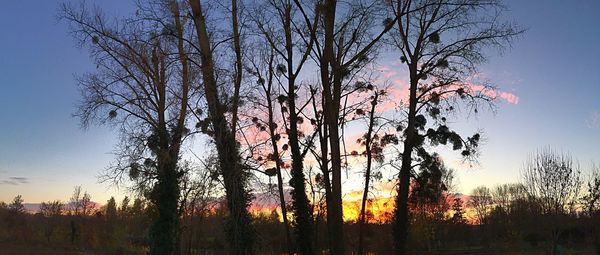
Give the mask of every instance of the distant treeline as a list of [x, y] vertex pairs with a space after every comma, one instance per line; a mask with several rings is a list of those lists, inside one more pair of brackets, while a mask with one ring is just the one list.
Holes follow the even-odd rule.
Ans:
[[[532, 155], [523, 168], [521, 183], [498, 185], [492, 188], [481, 186], [474, 189], [469, 196], [455, 195], [447, 189], [434, 191], [428, 188], [428, 183], [412, 182], [409, 203], [410, 220], [408, 250], [420, 254], [458, 254], [462, 251], [500, 252], [507, 254], [530, 251], [534, 254], [565, 254], [569, 252], [591, 253], [600, 251], [600, 173], [596, 167], [585, 176], [570, 156], [550, 150], [543, 150]], [[84, 250], [104, 254], [146, 254], [149, 250], [149, 229], [157, 214], [155, 207], [143, 199], [137, 198], [132, 201], [126, 196], [119, 204], [112, 198], [102, 207], [95, 208], [89, 194], [82, 192], [80, 187], [76, 187], [73, 195], [67, 203], [52, 201], [42, 203], [39, 212], [32, 214], [26, 213], [21, 195], [16, 197], [10, 204], [0, 202], [0, 245], [9, 243], [23, 246], [40, 245], [47, 248], [60, 247], [78, 251]], [[180, 226], [176, 240], [179, 254], [227, 254], [227, 240], [224, 226], [228, 212], [223, 199], [199, 195], [187, 199], [181, 206]], [[364, 231], [364, 249], [373, 254], [387, 254], [393, 242], [390, 234], [393, 219], [389, 211], [386, 217], [374, 218], [373, 212], [367, 211], [366, 225], [361, 226], [359, 219], [344, 222], [345, 247], [349, 250], [356, 250], [360, 231]], [[259, 254], [286, 254], [288, 249], [280, 212], [277, 208], [269, 212], [261, 210], [251, 216], [255, 225], [257, 242], [262, 248]], [[315, 222], [314, 241], [317, 250], [327, 251], [326, 214], [317, 210], [312, 218]], [[451, 187], [453, 177], [450, 171], [444, 178], [444, 183]], [[348, 203], [344, 207], [359, 206], [354, 203]], [[375, 203], [376, 197], [368, 202]]]

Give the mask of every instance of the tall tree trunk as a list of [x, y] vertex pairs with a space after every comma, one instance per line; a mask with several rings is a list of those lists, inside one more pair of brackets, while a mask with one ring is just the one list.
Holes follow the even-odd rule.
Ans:
[[174, 254], [176, 249], [177, 238], [179, 230], [179, 215], [178, 211], [179, 199], [179, 174], [177, 170], [177, 162], [178, 150], [172, 152], [170, 149], [175, 149], [169, 147], [169, 134], [163, 121], [164, 111], [161, 111], [159, 120], [160, 130], [155, 131], [155, 134], [158, 138], [159, 142], [156, 160], [157, 168], [157, 182], [152, 191], [151, 198], [156, 207], [158, 214], [158, 218], [154, 221], [150, 231], [150, 236], [151, 240], [150, 247], [150, 254]]
[[[330, 175], [329, 164], [328, 155], [329, 157], [328, 146], [328, 134], [327, 127], [324, 123], [320, 123], [319, 139], [321, 155], [320, 156], [320, 164], [321, 170], [323, 174], [323, 181], [325, 193], [325, 199], [327, 210], [326, 216], [327, 220], [327, 230], [329, 235], [329, 229], [331, 229], [330, 222], [333, 222], [332, 214], [329, 211], [329, 207], [332, 203], [331, 181]], [[328, 240], [330, 248], [332, 246], [333, 239], [330, 236]]]
[[341, 157], [340, 140], [338, 120], [339, 112], [339, 104], [334, 100], [330, 100], [330, 107], [326, 111], [329, 116], [327, 119], [327, 126], [329, 133], [329, 140], [331, 160], [331, 198], [330, 200], [331, 204], [328, 204], [328, 211], [331, 215], [330, 230], [330, 236], [332, 239], [332, 254], [344, 254], [343, 216], [342, 203], [341, 170]]
[[406, 139], [403, 146], [402, 161], [399, 178], [399, 183], [396, 200], [396, 209], [394, 213], [394, 241], [396, 249], [396, 254], [401, 255], [407, 254], [408, 227], [409, 227], [408, 210], [408, 201], [409, 189], [412, 165], [412, 151], [414, 148], [414, 140], [416, 135], [415, 122], [417, 99], [417, 85], [418, 85], [416, 61], [409, 69], [410, 75], [410, 86], [409, 109], [407, 130], [405, 130], [406, 134]]
[[368, 197], [369, 187], [371, 174], [372, 162], [371, 146], [372, 142], [372, 133], [374, 128], [375, 112], [377, 102], [378, 98], [378, 93], [376, 92], [373, 99], [369, 117], [368, 132], [367, 130], [365, 145], [365, 149], [367, 160], [366, 170], [365, 175], [365, 182], [361, 204], [361, 210], [359, 218], [359, 235], [358, 254], [360, 255], [364, 254], [364, 236], [366, 220], [366, 205]]
[[[331, 163], [331, 195], [327, 202], [329, 236], [331, 253], [335, 255], [344, 255], [343, 217], [341, 191], [341, 157], [338, 116], [339, 118], [339, 105], [341, 93], [341, 84], [340, 69], [334, 54], [334, 36], [335, 16], [337, 3], [336, 0], [326, 0], [324, 6], [323, 16], [324, 26], [324, 40], [323, 53], [320, 62], [320, 66], [321, 80], [323, 88], [324, 103], [323, 108], [325, 126], [329, 134], [329, 140]], [[330, 78], [330, 73], [333, 78], [333, 82]]]
[[210, 117], [214, 132], [214, 137], [217, 149], [220, 166], [225, 186], [227, 204], [229, 211], [227, 226], [227, 232], [232, 254], [253, 254], [254, 231], [251, 224], [251, 217], [247, 209], [250, 201], [248, 193], [246, 189], [246, 177], [241, 166], [239, 151], [233, 132], [227, 123], [224, 107], [219, 100], [217, 85], [214, 72], [214, 64], [207, 30], [200, 0], [189, 0], [193, 18], [197, 34], [202, 64], [201, 68], [204, 84], [204, 88], [209, 110]]
[[292, 157], [292, 167], [291, 171], [292, 177], [289, 184], [293, 187], [292, 200], [294, 211], [294, 216], [296, 223], [296, 238], [300, 254], [313, 254], [314, 252], [312, 241], [312, 229], [313, 221], [308, 198], [306, 192], [305, 176], [303, 170], [303, 160], [304, 158], [301, 153], [298, 139], [297, 116], [293, 117], [295, 110], [294, 100], [290, 100], [290, 130], [288, 135]]
[[[328, 223], [331, 253], [335, 255], [344, 255], [343, 217], [341, 193], [341, 157], [338, 116], [339, 118], [339, 104], [341, 81], [339, 66], [335, 58], [333, 40], [334, 42], [334, 34], [333, 32], [335, 24], [336, 0], [326, 0], [324, 6], [323, 18], [324, 24], [324, 40], [323, 53], [320, 62], [321, 81], [323, 88], [324, 103], [323, 108], [325, 126], [329, 134], [329, 140], [331, 163], [331, 195], [327, 202]], [[330, 78], [330, 73], [333, 78], [333, 82]]]
[[292, 164], [290, 185], [293, 187], [292, 196], [292, 203], [294, 211], [294, 216], [296, 224], [296, 240], [300, 254], [314, 254], [312, 234], [313, 221], [312, 214], [307, 194], [303, 164], [304, 156], [300, 149], [298, 124], [299, 120], [298, 113], [296, 107], [296, 86], [295, 82], [296, 78], [293, 65], [293, 48], [291, 18], [291, 4], [287, 3], [285, 7], [285, 20], [284, 25], [286, 48], [287, 58], [288, 90], [287, 100], [289, 111], [289, 124], [288, 141], [291, 150]]
[[231, 9], [232, 19], [233, 43], [236, 58], [235, 65], [234, 93], [233, 97], [232, 110], [232, 115], [231, 128], [235, 138], [235, 132], [237, 128], [238, 117], [239, 97], [242, 79], [242, 61], [241, 42], [239, 29], [238, 18], [238, 13], [237, 0], [232, 0], [232, 11]]
[[178, 234], [178, 227], [179, 219], [178, 215], [179, 185], [176, 167], [176, 163], [164, 149], [158, 157], [158, 181], [152, 192], [152, 199], [156, 207], [158, 213], [158, 217], [151, 227], [150, 234], [151, 239], [150, 248], [150, 254], [154, 255], [165, 254], [174, 254], [176, 249], [176, 238]]
[[293, 249], [291, 240], [290, 229], [289, 221], [287, 217], [287, 211], [285, 197], [284, 193], [282, 176], [280, 167], [277, 167], [277, 168], [278, 190], [280, 199], [280, 205], [282, 212], [282, 216], [285, 234], [286, 236], [286, 243], [287, 249], [289, 254], [292, 254]]
[[[155, 134], [158, 138], [158, 147], [156, 159], [157, 160], [158, 180], [152, 192], [152, 198], [158, 212], [158, 218], [152, 226], [150, 235], [152, 239], [150, 247], [150, 254], [179, 254], [179, 203], [180, 189], [179, 182], [181, 174], [178, 170], [178, 160], [185, 124], [190, 84], [189, 83], [189, 70], [183, 44], [183, 30], [180, 18], [179, 5], [172, 9], [175, 20], [175, 24], [177, 31], [178, 44], [177, 45], [179, 60], [181, 61], [181, 82], [182, 80], [181, 100], [175, 128], [170, 133], [167, 127], [165, 115], [167, 114], [166, 105], [166, 84], [164, 78], [166, 78], [161, 76], [154, 81], [158, 89], [159, 102], [158, 115], [158, 130], [155, 130]], [[159, 60], [155, 66], [157, 73], [164, 73], [164, 57], [159, 56]], [[156, 50], [153, 54], [157, 55]]]

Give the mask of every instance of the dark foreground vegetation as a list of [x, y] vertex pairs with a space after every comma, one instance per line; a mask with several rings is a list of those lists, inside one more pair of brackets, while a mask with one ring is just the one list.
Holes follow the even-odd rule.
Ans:
[[[585, 178], [569, 156], [549, 150], [543, 150], [532, 156], [522, 171], [523, 183], [497, 185], [491, 188], [481, 186], [474, 189], [469, 196], [451, 193], [446, 189], [426, 195], [425, 185], [413, 181], [409, 202], [410, 216], [408, 248], [410, 254], [600, 254], [600, 171], [593, 169], [592, 174]], [[18, 195], [10, 204], [0, 203], [0, 254], [146, 254], [149, 250], [149, 236], [151, 223], [157, 218], [156, 207], [140, 198], [131, 201], [126, 197], [119, 204], [112, 198], [100, 207], [91, 202], [89, 193], [81, 194], [81, 188], [77, 186], [68, 203], [57, 201], [43, 203], [35, 214], [26, 212], [22, 198]], [[176, 253], [181, 254], [227, 254], [231, 252], [224, 230], [227, 212], [224, 200], [215, 199], [204, 193], [183, 202], [176, 244]], [[390, 206], [377, 213], [367, 211], [366, 224], [362, 224], [356, 219], [345, 221], [344, 228], [345, 249], [351, 254], [361, 248], [369, 254], [389, 254], [393, 242], [391, 234], [393, 215]], [[263, 208], [253, 213], [252, 222], [256, 230], [257, 254], [286, 254], [298, 243], [287, 243], [280, 211], [272, 208]], [[324, 213], [318, 212], [312, 218], [315, 223], [313, 232], [315, 249], [327, 253], [328, 247]], [[451, 187], [453, 178], [451, 172], [446, 172], [443, 183]], [[347, 203], [344, 209], [358, 211], [357, 204]], [[357, 242], [360, 238], [364, 230], [362, 247]]]

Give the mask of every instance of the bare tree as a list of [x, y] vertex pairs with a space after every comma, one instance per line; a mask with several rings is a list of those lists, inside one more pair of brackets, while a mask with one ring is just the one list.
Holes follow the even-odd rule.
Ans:
[[581, 173], [578, 163], [573, 161], [572, 157], [566, 153], [558, 152], [550, 148], [546, 148], [532, 154], [524, 164], [522, 171], [523, 181], [525, 188], [529, 195], [539, 200], [544, 214], [553, 215], [560, 215], [575, 212], [576, 207], [579, 197], [582, 184]]
[[575, 214], [577, 204], [580, 200], [580, 191], [582, 184], [581, 173], [578, 163], [574, 162], [572, 158], [569, 154], [562, 152], [558, 152], [550, 148], [545, 148], [531, 155], [524, 164], [522, 171], [523, 184], [529, 196], [538, 202], [541, 208], [542, 216], [548, 224], [544, 224], [549, 233], [549, 237], [551, 241], [551, 249], [553, 254], [558, 254], [558, 242], [561, 234], [564, 230], [566, 224], [564, 221], [566, 215], [571, 214]]
[[69, 201], [69, 208], [72, 215], [79, 216], [86, 216], [91, 215], [94, 205], [91, 200], [91, 195], [86, 191], [82, 193], [81, 186], [76, 186], [72, 195]]
[[[454, 150], [460, 150], [464, 157], [474, 157], [480, 138], [479, 134], [464, 138], [449, 128], [446, 121], [446, 116], [455, 110], [458, 102], [464, 103], [470, 110], [477, 111], [480, 102], [489, 102], [496, 97], [491, 86], [470, 84], [469, 80], [476, 71], [477, 65], [486, 60], [484, 50], [489, 47], [501, 48], [512, 41], [521, 31], [510, 23], [503, 23], [500, 19], [504, 9], [499, 0], [448, 0], [432, 1], [428, 0], [412, 1], [399, 0], [390, 2], [397, 19], [385, 21], [394, 24], [391, 40], [396, 49], [400, 51], [400, 60], [407, 66], [409, 79], [409, 95], [406, 116], [406, 127], [403, 131], [404, 141], [395, 214], [394, 235], [396, 254], [406, 254], [408, 221], [409, 223], [407, 206], [410, 180], [414, 167], [430, 160], [431, 156], [424, 146], [426, 140], [435, 145], [451, 143]], [[429, 129], [427, 119], [431, 120]], [[413, 164], [415, 155], [417, 163]]]
[[358, 156], [362, 156], [366, 157], [366, 163], [364, 175], [364, 185], [360, 212], [358, 220], [359, 226], [359, 233], [358, 254], [364, 254], [366, 246], [364, 240], [365, 230], [367, 226], [367, 203], [371, 184], [371, 179], [375, 179], [374, 169], [373, 165], [376, 163], [383, 163], [384, 159], [384, 150], [387, 145], [397, 145], [399, 141], [395, 134], [385, 133], [383, 131], [389, 124], [394, 123], [381, 116], [377, 111], [382, 107], [378, 107], [385, 99], [387, 92], [383, 89], [380, 90], [371, 84], [369, 84], [363, 89], [371, 91], [372, 95], [369, 99], [368, 108], [366, 112], [361, 108], [356, 108], [356, 116], [365, 118], [367, 125], [366, 133], [356, 141], [362, 146], [364, 146], [364, 151], [361, 152], [355, 151], [350, 152], [351, 155]]
[[321, 20], [319, 29], [316, 34], [317, 38], [314, 48], [314, 57], [319, 67], [322, 94], [323, 134], [326, 138], [321, 140], [321, 158], [325, 161], [322, 165], [323, 178], [326, 183], [327, 219], [330, 242], [330, 250], [332, 254], [344, 254], [344, 246], [341, 173], [342, 167], [342, 136], [341, 131], [344, 124], [344, 102], [354, 89], [358, 89], [354, 85], [356, 75], [369, 63], [375, 58], [381, 38], [392, 28], [392, 24], [387, 23], [381, 28], [376, 27], [388, 16], [380, 1], [364, 2], [339, 2], [335, 0], [326, 0], [319, 4]]
[[117, 163], [106, 172], [106, 179], [119, 184], [128, 174], [136, 185], [147, 190], [151, 200], [156, 206], [158, 216], [151, 229], [150, 254], [171, 254], [174, 250], [178, 221], [177, 207], [179, 199], [179, 180], [183, 173], [178, 167], [180, 149], [190, 130], [185, 126], [189, 110], [190, 99], [193, 94], [191, 84], [193, 79], [187, 54], [188, 50], [182, 35], [184, 28], [178, 14], [163, 10], [177, 11], [177, 1], [166, 1], [165, 2], [139, 3], [136, 10], [138, 17], [112, 21], [108, 19], [96, 8], [89, 8], [83, 4], [79, 7], [63, 4], [59, 15], [69, 23], [72, 34], [83, 45], [89, 46], [91, 56], [98, 67], [95, 72], [82, 75], [78, 80], [82, 97], [77, 115], [81, 120], [83, 126], [87, 127], [93, 123], [111, 123], [119, 128], [122, 143], [117, 150]]
[[69, 201], [68, 208], [69, 214], [76, 217], [70, 219], [70, 235], [71, 243], [75, 243], [79, 239], [81, 232], [81, 225], [83, 220], [85, 216], [91, 215], [95, 205], [91, 200], [91, 195], [85, 191], [82, 192], [81, 186], [75, 186], [73, 193]]
[[595, 245], [597, 250], [600, 251], [600, 231], [596, 226], [600, 225], [600, 167], [593, 164], [589, 178], [586, 183], [586, 190], [585, 195], [581, 198], [584, 206], [584, 212], [587, 214], [588, 218], [590, 232], [593, 236]]
[[[296, 239], [300, 254], [313, 254], [314, 250], [312, 234], [313, 223], [312, 213], [307, 194], [304, 170], [304, 159], [308, 151], [307, 147], [312, 146], [312, 139], [308, 141], [304, 149], [301, 146], [303, 134], [299, 127], [303, 122], [303, 110], [309, 104], [299, 104], [298, 95], [301, 87], [298, 78], [308, 60], [314, 44], [316, 28], [319, 20], [317, 14], [310, 18], [306, 7], [299, 1], [285, 0], [287, 1], [269, 1], [256, 7], [257, 12], [263, 14], [253, 19], [256, 26], [256, 30], [260, 33], [277, 57], [277, 64], [273, 65], [278, 75], [276, 81], [281, 87], [284, 93], [278, 96], [278, 101], [286, 111], [282, 111], [283, 118], [287, 136], [287, 144], [290, 148], [290, 155], [292, 159], [290, 185], [292, 189], [292, 201], [293, 215], [296, 225]], [[278, 19], [268, 18], [274, 16]]]
[[480, 186], [473, 189], [470, 200], [468, 202], [475, 210], [476, 215], [478, 223], [482, 225], [487, 223], [486, 218], [490, 209], [493, 204], [492, 195], [490, 189], [484, 186]]
[[600, 213], [600, 167], [594, 165], [590, 174], [589, 178], [586, 183], [586, 194], [582, 198], [584, 205], [584, 209], [587, 214], [591, 217], [595, 216]]
[[45, 218], [44, 234], [49, 244], [51, 242], [51, 238], [56, 229], [59, 225], [58, 218], [63, 214], [64, 204], [60, 201], [56, 200], [54, 201], [42, 202], [40, 206], [40, 211], [41, 215]]
[[[237, 0], [232, 0], [230, 8], [226, 13], [231, 16], [231, 26], [224, 26], [231, 29], [231, 34], [226, 38], [233, 38], [232, 43], [235, 54], [233, 64], [234, 74], [234, 81], [218, 80], [217, 72], [219, 67], [215, 62], [213, 52], [219, 44], [215, 42], [217, 34], [210, 30], [207, 21], [207, 10], [200, 0], [189, 0], [190, 14], [194, 25], [196, 41], [193, 45], [200, 57], [199, 65], [202, 76], [203, 87], [208, 107], [209, 117], [206, 122], [212, 124], [212, 136], [215, 142], [220, 164], [220, 170], [223, 177], [229, 213], [229, 221], [227, 225], [227, 230], [231, 251], [235, 254], [253, 254], [254, 233], [250, 215], [247, 208], [251, 199], [247, 190], [247, 174], [242, 165], [239, 149], [236, 139], [237, 121], [237, 112], [239, 101], [239, 92], [241, 84], [242, 61], [241, 40], [239, 28]], [[234, 91], [231, 106], [223, 98], [218, 85], [222, 82], [233, 85]], [[231, 112], [233, 116], [231, 123], [227, 123], [226, 112]], [[229, 42], [229, 39], [224, 39], [223, 42]], [[179, 17], [179, 12], [174, 16]]]
[[10, 214], [16, 215], [23, 214], [26, 212], [25, 208], [23, 204], [24, 200], [21, 195], [17, 195], [13, 200], [7, 207]]
[[[282, 159], [289, 146], [286, 142], [280, 149], [279, 144], [283, 142], [285, 128], [276, 123], [281, 123], [285, 121], [284, 112], [278, 115], [276, 109], [276, 99], [280, 90], [277, 82], [275, 57], [274, 50], [256, 45], [257, 51], [249, 62], [252, 67], [248, 67], [248, 72], [257, 79], [257, 92], [252, 101], [252, 104], [255, 109], [259, 109], [259, 114], [251, 116], [251, 121], [256, 128], [258, 133], [262, 130], [268, 131], [268, 141], [264, 142], [266, 146], [271, 146], [258, 155], [254, 155], [258, 163], [264, 165], [266, 169], [264, 173], [268, 176], [276, 176], [279, 200], [281, 210], [288, 253], [292, 254], [292, 242], [290, 232], [290, 226], [288, 220], [287, 206], [285, 198], [284, 184], [282, 172], [286, 165]], [[263, 115], [266, 110], [266, 120], [259, 115]], [[258, 111], [250, 111], [249, 114], [256, 114]], [[255, 133], [255, 140], [259, 135]], [[256, 141], [256, 143], [264, 143], [261, 141]], [[260, 40], [257, 44], [261, 44]]]
[[496, 207], [496, 209], [501, 211], [506, 215], [510, 214], [513, 209], [513, 207], [517, 201], [527, 199], [527, 192], [524, 185], [520, 183], [510, 183], [508, 184], [503, 184], [495, 186], [491, 191], [493, 203]]

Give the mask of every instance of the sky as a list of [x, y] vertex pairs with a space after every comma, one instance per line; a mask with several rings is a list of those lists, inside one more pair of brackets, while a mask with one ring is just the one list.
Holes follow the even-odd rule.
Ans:
[[[489, 79], [502, 90], [518, 97], [518, 102], [501, 101], [495, 112], [484, 112], [464, 120], [457, 120], [454, 126], [466, 133], [483, 130], [485, 139], [478, 165], [470, 167], [453, 158], [447, 158], [447, 164], [456, 170], [459, 185], [457, 191], [467, 193], [478, 185], [492, 185], [519, 181], [519, 171], [528, 155], [538, 149], [548, 146], [569, 152], [586, 168], [593, 162], [600, 163], [600, 36], [598, 29], [600, 25], [600, 1], [588, 0], [561, 1], [557, 0], [539, 1], [510, 0], [505, 3], [510, 9], [509, 17], [528, 31], [508, 49], [499, 55], [490, 53], [490, 61], [481, 66], [481, 75]], [[113, 158], [111, 153], [117, 140], [116, 131], [108, 127], [81, 128], [78, 119], [72, 116], [79, 98], [75, 79], [76, 75], [95, 70], [86, 49], [79, 48], [68, 32], [66, 24], [57, 20], [58, 1], [26, 1], [8, 0], [0, 2], [0, 201], [10, 201], [16, 195], [22, 195], [26, 202], [33, 203], [56, 199], [67, 200], [76, 185], [80, 185], [92, 195], [92, 200], [103, 203], [111, 196], [122, 197], [126, 191], [97, 181], [99, 173], [109, 165]], [[131, 12], [131, 1], [107, 0], [94, 2], [111, 15], [123, 16]]]

